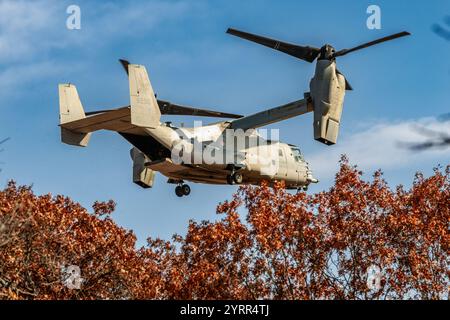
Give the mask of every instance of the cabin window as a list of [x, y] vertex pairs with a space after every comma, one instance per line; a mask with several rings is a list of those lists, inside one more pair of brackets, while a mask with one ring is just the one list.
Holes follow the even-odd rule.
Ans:
[[280, 148], [279, 150], [279, 156], [282, 157], [283, 157], [283, 152]]
[[296, 162], [300, 162], [304, 161], [303, 156], [299, 148], [295, 147], [291, 147], [292, 152], [292, 156], [293, 156]]

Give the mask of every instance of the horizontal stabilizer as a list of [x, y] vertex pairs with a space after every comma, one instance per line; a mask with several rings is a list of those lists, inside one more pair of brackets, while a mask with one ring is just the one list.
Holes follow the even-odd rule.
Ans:
[[73, 132], [84, 133], [88, 133], [100, 130], [107, 130], [138, 135], [147, 135], [144, 128], [136, 126], [131, 123], [131, 107], [125, 107], [89, 116], [85, 118], [62, 124], [60, 126]]

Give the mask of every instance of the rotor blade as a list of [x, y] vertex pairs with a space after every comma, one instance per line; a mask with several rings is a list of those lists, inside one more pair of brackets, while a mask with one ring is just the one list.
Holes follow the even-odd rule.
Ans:
[[6, 138], [0, 141], [0, 144], [2, 144], [8, 141], [9, 139], [10, 141], [10, 137], [9, 137], [7, 138]]
[[287, 54], [311, 63], [316, 59], [320, 52], [320, 49], [313, 47], [305, 46], [301, 46], [279, 41], [245, 32], [230, 28], [227, 31], [227, 33], [250, 41], [254, 42]]
[[395, 34], [382, 38], [363, 44], [353, 48], [348, 49], [344, 49], [336, 52], [333, 56], [333, 57], [337, 57], [346, 55], [349, 53], [369, 47], [380, 43], [396, 39], [402, 37], [411, 35], [412, 34], [406, 31], [404, 31], [399, 33]]
[[109, 111], [114, 111], [114, 109], [110, 109], [106, 110], [101, 110], [95, 111], [85, 112], [85, 115], [88, 116], [94, 115], [102, 113], [111, 112]]
[[441, 141], [429, 141], [421, 143], [414, 144], [412, 143], [406, 145], [410, 150], [415, 151], [422, 151], [434, 148], [440, 148], [445, 147], [443, 148], [450, 146], [450, 137], [446, 137], [448, 138], [445, 138]]
[[127, 74], [128, 76], [128, 66], [130, 63], [130, 62], [124, 59], [119, 59], [119, 60], [121, 64], [125, 70], [125, 71]]
[[[216, 111], [191, 107], [187, 106], [183, 106], [171, 103], [167, 101], [157, 100], [161, 113], [161, 114], [172, 115], [179, 115], [194, 116], [209, 117], [226, 118], [230, 118], [235, 119], [244, 117], [240, 115], [228, 113]], [[114, 111], [114, 109], [110, 109], [106, 110], [99, 110], [95, 111], [85, 112], [85, 115], [88, 116]]]
[[175, 115], [182, 115], [197, 116], [208, 117], [227, 118], [231, 118], [235, 119], [244, 117], [240, 115], [216, 111], [185, 106], [174, 104], [166, 101], [158, 100], [158, 104], [160, 108], [162, 114]]
[[350, 84], [345, 76], [346, 75], [341, 74], [343, 73], [341, 72], [337, 69], [336, 70], [337, 74], [339, 74], [343, 76], [345, 80], [345, 84], [346, 88], [345, 89], [349, 91], [353, 91], [353, 87]]

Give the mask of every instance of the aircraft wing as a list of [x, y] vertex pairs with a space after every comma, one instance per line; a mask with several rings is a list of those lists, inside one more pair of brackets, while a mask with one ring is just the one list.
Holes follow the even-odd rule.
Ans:
[[270, 109], [248, 116], [237, 119], [231, 122], [230, 128], [235, 129], [239, 129], [246, 130], [254, 128], [257, 128], [281, 121], [307, 113], [314, 111], [313, 110], [313, 106], [309, 97], [304, 99], [300, 100], [289, 103], [285, 105]]

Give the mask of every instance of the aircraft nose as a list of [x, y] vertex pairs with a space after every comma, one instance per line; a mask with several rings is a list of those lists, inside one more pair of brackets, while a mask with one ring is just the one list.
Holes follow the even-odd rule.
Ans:
[[310, 168], [309, 169], [309, 165], [310, 164], [306, 163], [307, 171], [307, 181], [310, 183], [319, 183], [319, 180], [314, 177], [312, 172]]

